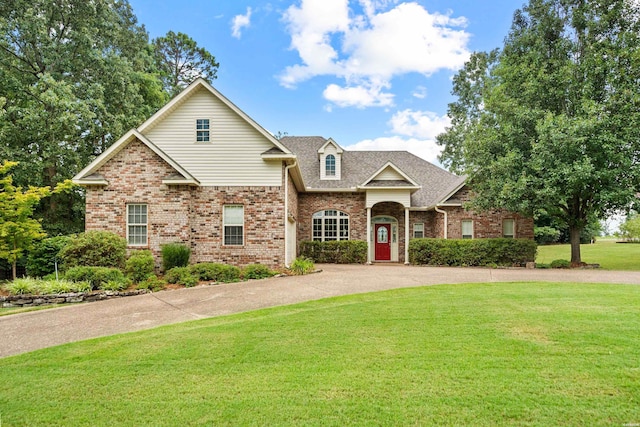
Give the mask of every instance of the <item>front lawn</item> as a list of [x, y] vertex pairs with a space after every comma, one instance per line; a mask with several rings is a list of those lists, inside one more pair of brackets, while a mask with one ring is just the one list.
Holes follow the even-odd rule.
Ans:
[[444, 285], [341, 297], [182, 324], [66, 345], [0, 360], [0, 415], [5, 426], [99, 425], [161, 426], [240, 425], [463, 425], [484, 426], [507, 425], [619, 426], [640, 423], [640, 286], [577, 284], [518, 283], [502, 284]]
[[[587, 244], [581, 245], [581, 255], [583, 262], [600, 264], [601, 268], [608, 270], [640, 270], [640, 244], [628, 243], [618, 243], [614, 240], [600, 240], [593, 244]], [[558, 245], [538, 246], [538, 254], [536, 260], [537, 263], [549, 264], [552, 260], [561, 259], [570, 260], [571, 256], [571, 252], [570, 245], [566, 244], [564, 245]]]

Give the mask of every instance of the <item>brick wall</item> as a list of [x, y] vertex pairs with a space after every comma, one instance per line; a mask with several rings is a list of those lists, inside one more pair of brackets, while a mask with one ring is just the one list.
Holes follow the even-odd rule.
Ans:
[[[180, 242], [192, 246], [192, 262], [212, 261], [240, 265], [257, 262], [274, 267], [284, 264], [284, 193], [282, 187], [205, 187], [167, 186], [161, 183], [163, 178], [176, 171], [142, 143], [135, 141], [126, 146], [98, 171], [110, 184], [105, 187], [93, 186], [87, 188], [86, 207], [86, 230], [109, 230], [126, 237], [126, 205], [130, 203], [143, 203], [148, 205], [148, 248], [155, 254], [157, 266], [161, 263], [160, 245], [171, 242]], [[244, 246], [223, 246], [222, 206], [226, 204], [244, 205]]]
[[350, 237], [351, 240], [366, 240], [366, 233], [367, 227], [366, 220], [365, 193], [349, 192], [351, 193], [305, 193], [299, 194], [298, 217], [298, 242], [312, 239], [312, 215], [316, 212], [329, 209], [333, 209], [343, 211], [349, 215]]

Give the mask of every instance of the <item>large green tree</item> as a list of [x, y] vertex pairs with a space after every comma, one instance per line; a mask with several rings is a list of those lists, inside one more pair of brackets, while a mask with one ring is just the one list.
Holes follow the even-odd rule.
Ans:
[[212, 54], [202, 47], [198, 46], [195, 40], [184, 33], [169, 31], [166, 35], [153, 40], [154, 54], [157, 67], [160, 71], [165, 90], [173, 96], [180, 92], [193, 81], [201, 77], [210, 81], [215, 79], [219, 65]]
[[[127, 130], [141, 122], [164, 103], [167, 97], [157, 73], [146, 31], [138, 24], [127, 0], [5, 0], [0, 3], [0, 97], [6, 98], [5, 113], [0, 119], [0, 159], [19, 161], [14, 173], [16, 184], [52, 187], [75, 174]], [[46, 228], [52, 235], [80, 231], [83, 226], [83, 195], [78, 191], [52, 196], [38, 208]]]
[[540, 208], [570, 227], [571, 263], [580, 264], [580, 233], [591, 217], [601, 218], [614, 210], [628, 208], [636, 199], [640, 178], [640, 6], [635, 0], [531, 0], [522, 9], [515, 12], [512, 26], [502, 50], [490, 53], [475, 53], [454, 79], [453, 94], [459, 98], [448, 107], [453, 125], [437, 139], [444, 148], [441, 160], [455, 170], [468, 175], [470, 185], [478, 195], [472, 205], [477, 209], [506, 208], [532, 216]]

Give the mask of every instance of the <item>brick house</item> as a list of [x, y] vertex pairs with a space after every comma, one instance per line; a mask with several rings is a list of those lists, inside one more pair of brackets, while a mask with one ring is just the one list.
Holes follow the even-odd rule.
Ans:
[[214, 261], [239, 265], [258, 263], [274, 266], [288, 265], [296, 256], [298, 243], [303, 240], [368, 240], [370, 262], [408, 262], [408, 240], [419, 237], [462, 238], [513, 237], [533, 238], [533, 220], [503, 211], [476, 213], [464, 210], [463, 203], [471, 197], [463, 177], [458, 177], [407, 152], [347, 151], [331, 139], [320, 137], [285, 137], [278, 140], [202, 79], [196, 81], [136, 129], [132, 129], [73, 178], [74, 182], [86, 187], [86, 230], [111, 230], [125, 237], [130, 249], [150, 248], [158, 260], [162, 244], [181, 241], [192, 248], [192, 262]]

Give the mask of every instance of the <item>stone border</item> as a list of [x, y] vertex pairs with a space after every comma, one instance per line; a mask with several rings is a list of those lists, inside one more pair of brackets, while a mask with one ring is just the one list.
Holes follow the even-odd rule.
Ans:
[[121, 292], [115, 291], [102, 291], [82, 292], [42, 295], [22, 295], [0, 296], [0, 307], [4, 308], [23, 307], [32, 307], [46, 305], [72, 303], [91, 302], [144, 294], [150, 292], [148, 289], [141, 289], [139, 290], [125, 291]]

